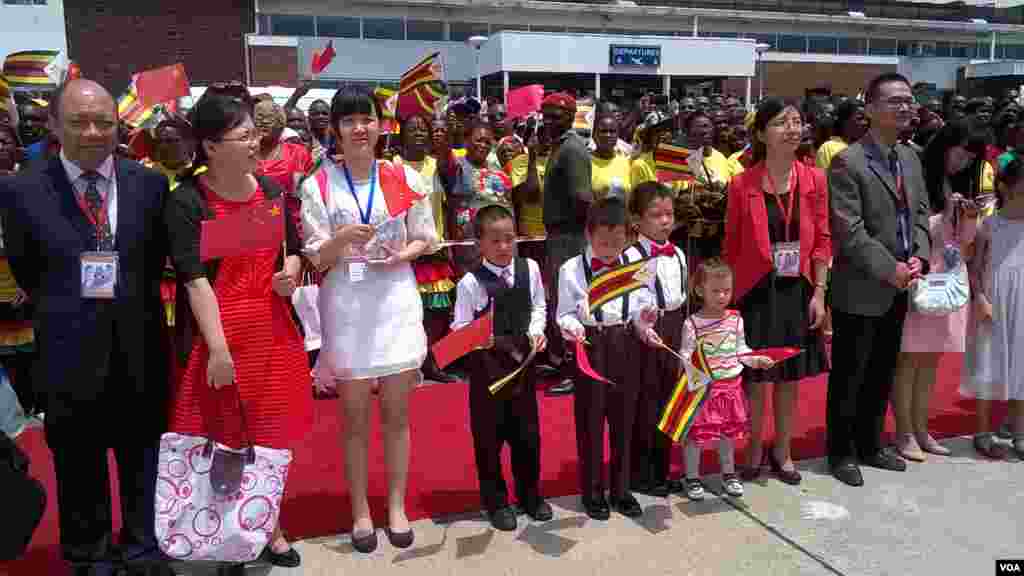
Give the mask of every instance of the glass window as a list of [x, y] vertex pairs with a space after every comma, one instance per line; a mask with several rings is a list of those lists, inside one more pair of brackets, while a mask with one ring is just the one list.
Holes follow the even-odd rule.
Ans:
[[867, 41], [865, 38], [847, 37], [839, 37], [837, 43], [837, 52], [840, 54], [863, 55], [867, 53]]
[[363, 37], [376, 39], [405, 40], [404, 20], [397, 18], [363, 18]]
[[935, 57], [950, 57], [951, 53], [951, 47], [949, 42], [935, 42]]
[[776, 50], [778, 46], [778, 36], [775, 34], [754, 34], [746, 36], [755, 39], [757, 44], [766, 44], [770, 46], [770, 50]]
[[1024, 59], [1024, 45], [1018, 44], [1008, 44], [1004, 46], [1004, 57], [1008, 59]]
[[672, 36], [676, 33], [674, 31], [654, 30], [652, 31], [636, 31], [632, 33], [638, 35], [657, 36]]
[[708, 31], [702, 30], [698, 32], [700, 37], [723, 38], [738, 38], [739, 34], [735, 32]]
[[317, 19], [317, 36], [324, 37], [355, 38], [360, 38], [360, 22], [358, 18], [327, 16], [319, 16]]
[[256, 14], [256, 34], [270, 35], [271, 31], [270, 16], [266, 14]]
[[483, 23], [452, 22], [450, 25], [450, 41], [464, 42], [470, 37], [475, 35], [488, 36], [488, 25]]
[[292, 36], [314, 36], [314, 20], [312, 16], [296, 15], [271, 15], [271, 29], [273, 35]]
[[440, 21], [407, 20], [407, 40], [433, 41], [440, 41], [444, 40], [444, 23]]
[[837, 51], [837, 38], [828, 36], [808, 36], [808, 52], [822, 54], [835, 54]]
[[961, 58], [974, 58], [976, 53], [974, 44], [969, 44], [957, 43], [951, 45], [951, 53], [952, 57]]
[[893, 56], [897, 54], [898, 43], [897, 39], [874, 38], [869, 39], [869, 52], [871, 55], [888, 56]]
[[778, 50], [782, 52], [789, 52], [802, 53], [806, 52], [807, 46], [806, 37], [801, 35], [779, 35], [779, 39]]

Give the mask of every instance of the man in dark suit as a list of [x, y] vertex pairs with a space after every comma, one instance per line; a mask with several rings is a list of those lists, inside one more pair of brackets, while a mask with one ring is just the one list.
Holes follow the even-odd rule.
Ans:
[[922, 167], [916, 153], [898, 142], [899, 133], [912, 121], [914, 98], [908, 80], [899, 74], [883, 74], [870, 82], [865, 111], [871, 122], [870, 132], [834, 159], [828, 174], [834, 259], [832, 283], [833, 330], [833, 364], [829, 379], [827, 418], [828, 459], [834, 476], [853, 487], [864, 484], [857, 462], [887, 470], [904, 471], [907, 464], [892, 451], [882, 449], [880, 439], [900, 345], [903, 321], [908, 308], [908, 284], [925, 272], [930, 246], [928, 229], [929, 203]]
[[[133, 560], [159, 558], [154, 537], [154, 496], [159, 438], [166, 425], [168, 387], [163, 314], [159, 286], [168, 249], [160, 211], [169, 186], [165, 177], [113, 154], [117, 140], [116, 104], [102, 86], [88, 80], [73, 80], [60, 89], [50, 107], [51, 121], [63, 149], [60, 154], [0, 184], [8, 255], [16, 280], [36, 305], [34, 328], [38, 357], [34, 382], [47, 407], [45, 430], [56, 473], [61, 542], [64, 558], [75, 566], [76, 574], [106, 574], [110, 563], [132, 558], [132, 573], [153, 567]], [[112, 448], [117, 461], [122, 525], [119, 549], [113, 546], [108, 450]], [[90, 267], [117, 279], [100, 286], [83, 285], [83, 273]]]

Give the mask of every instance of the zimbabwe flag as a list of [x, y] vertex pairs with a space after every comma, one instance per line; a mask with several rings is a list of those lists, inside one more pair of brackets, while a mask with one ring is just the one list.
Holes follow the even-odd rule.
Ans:
[[422, 60], [402, 75], [398, 93], [397, 109], [398, 117], [402, 119], [419, 114], [432, 114], [438, 102], [446, 93], [442, 80], [443, 72], [439, 52], [435, 52]]
[[654, 261], [653, 257], [641, 260], [616, 267], [593, 278], [588, 288], [588, 294], [589, 308], [592, 314], [604, 304], [616, 298], [630, 293], [648, 284], [653, 278], [653, 273], [648, 266]]
[[691, 152], [687, 149], [682, 147], [666, 144], [659, 144], [654, 153], [655, 166], [659, 182], [668, 182], [678, 180], [692, 180], [694, 177], [688, 165], [688, 159]]
[[55, 71], [59, 51], [43, 50], [33, 50], [11, 53], [6, 57], [3, 67], [3, 74], [11, 87], [32, 88], [55, 86], [57, 82], [51, 73]]
[[713, 384], [710, 380], [710, 372], [703, 349], [703, 338], [697, 338], [696, 349], [691, 360], [696, 364], [693, 378], [709, 381], [700, 387], [690, 386], [690, 370], [686, 371], [675, 387], [668, 403], [665, 407], [658, 425], [658, 429], [670, 437], [672, 441], [677, 443], [684, 438], [709, 395]]

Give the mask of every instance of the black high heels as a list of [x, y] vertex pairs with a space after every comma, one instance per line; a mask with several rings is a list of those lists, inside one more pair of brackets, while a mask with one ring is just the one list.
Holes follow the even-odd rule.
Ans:
[[773, 474], [781, 481], [789, 485], [799, 485], [803, 478], [797, 470], [785, 470], [777, 460], [774, 455], [772, 448], [768, 448], [765, 452]]

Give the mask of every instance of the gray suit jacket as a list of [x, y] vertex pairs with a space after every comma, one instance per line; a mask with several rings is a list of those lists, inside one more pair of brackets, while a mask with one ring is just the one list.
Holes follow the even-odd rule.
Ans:
[[[897, 231], [897, 190], [894, 176], [890, 172], [886, 156], [869, 133], [834, 159], [828, 172], [833, 249], [832, 306], [842, 312], [866, 316], [882, 316], [889, 310], [900, 291], [886, 280], [895, 272], [899, 250]], [[928, 196], [922, 166], [916, 153], [906, 146], [897, 145], [910, 210], [912, 243], [910, 253], [927, 266], [930, 250], [928, 221], [930, 213]]]

